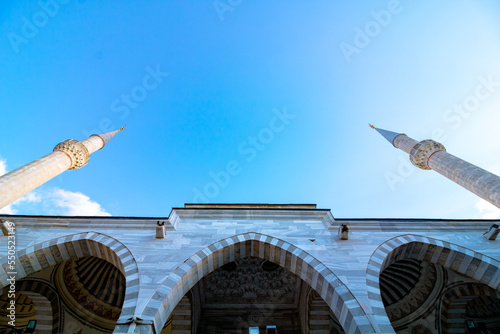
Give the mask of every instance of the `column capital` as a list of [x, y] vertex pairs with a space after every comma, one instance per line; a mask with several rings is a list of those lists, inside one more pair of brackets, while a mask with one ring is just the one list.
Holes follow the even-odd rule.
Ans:
[[89, 152], [86, 147], [82, 143], [78, 141], [73, 139], [69, 139], [62, 142], [57, 145], [56, 146], [53, 151], [60, 151], [66, 153], [70, 157], [71, 161], [71, 165], [68, 169], [77, 169], [82, 167], [88, 163], [90, 156]]
[[435, 153], [441, 151], [446, 151], [445, 147], [440, 143], [433, 140], [423, 140], [416, 144], [412, 149], [410, 155], [410, 161], [416, 166], [422, 169], [427, 170], [431, 169], [428, 164], [429, 158]]

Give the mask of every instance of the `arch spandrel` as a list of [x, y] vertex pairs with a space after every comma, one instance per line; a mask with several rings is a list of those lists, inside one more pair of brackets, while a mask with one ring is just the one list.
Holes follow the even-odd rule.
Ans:
[[[29, 275], [65, 261], [86, 256], [92, 256], [109, 262], [119, 269], [124, 276], [126, 281], [126, 285], [124, 301], [121, 314], [118, 322], [123, 321], [122, 319], [132, 319], [136, 310], [139, 286], [138, 269], [136, 262], [132, 254], [125, 245], [113, 238], [103, 234], [95, 232], [85, 232], [52, 239], [17, 251], [16, 254], [16, 279], [19, 280]], [[0, 258], [0, 289], [8, 285], [8, 272], [11, 272], [8, 267], [8, 256]]]
[[[174, 270], [165, 280], [148, 302], [141, 316], [135, 320], [135, 333], [153, 333], [153, 328], [158, 333], [179, 301], [194, 285], [211, 272], [232, 261], [247, 257], [255, 257], [274, 262], [295, 274], [314, 289], [325, 301], [340, 322], [346, 333], [374, 333], [375, 331], [363, 309], [350, 291], [333, 272], [308, 253], [295, 246], [282, 240], [266, 235], [252, 232], [226, 238], [212, 244], [197, 252]], [[125, 333], [130, 332], [131, 327], [123, 327], [114, 333]]]

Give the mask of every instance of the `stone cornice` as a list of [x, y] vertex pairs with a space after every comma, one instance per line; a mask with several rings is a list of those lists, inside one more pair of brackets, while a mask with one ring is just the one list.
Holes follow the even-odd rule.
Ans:
[[403, 233], [410, 232], [468, 232], [484, 232], [494, 223], [498, 224], [500, 220], [463, 219], [407, 219], [389, 218], [383, 219], [379, 218], [375, 219], [367, 218], [359, 219], [348, 219], [350, 218], [340, 219], [336, 218], [335, 224], [328, 228], [329, 231], [336, 232], [341, 224], [347, 224], [350, 230], [355, 231], [388, 232], [399, 232]]
[[160, 223], [164, 222], [167, 230], [173, 230], [174, 228], [167, 217], [117, 217], [95, 216], [39, 216], [17, 215], [0, 215], [0, 219], [4, 219], [14, 223], [18, 227], [44, 227], [77, 228], [85, 228], [89, 230], [102, 228], [111, 229], [148, 229], [156, 227], [159, 220]]
[[291, 208], [287, 209], [279, 208], [261, 208], [257, 209], [239, 208], [216, 208], [212, 209], [202, 208], [173, 208], [169, 218], [173, 226], [177, 226], [182, 220], [214, 220], [231, 221], [254, 220], [283, 220], [306, 221], [315, 221], [322, 222], [326, 228], [332, 225], [335, 220], [329, 209], [311, 209]]
[[223, 221], [229, 223], [238, 221], [255, 220], [287, 220], [322, 223], [328, 231], [337, 233], [340, 224], [348, 224], [350, 231], [379, 232], [399, 232], [403, 233], [414, 232], [468, 232], [484, 232], [494, 223], [499, 224], [500, 220], [462, 219], [432, 219], [378, 218], [341, 218], [334, 219], [330, 210], [317, 209], [313, 210], [293, 210], [271, 209], [260, 210], [234, 209], [196, 209], [174, 208], [168, 217], [111, 217], [95, 216], [91, 217], [79, 216], [39, 216], [17, 215], [0, 215], [0, 218], [15, 223], [17, 227], [35, 227], [84, 228], [89, 230], [110, 229], [148, 229], [156, 227], [158, 222], [165, 224], [167, 230], [175, 230], [179, 224], [199, 221]]

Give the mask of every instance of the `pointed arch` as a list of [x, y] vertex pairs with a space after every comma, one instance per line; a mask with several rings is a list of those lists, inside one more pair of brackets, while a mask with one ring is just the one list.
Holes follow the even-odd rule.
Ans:
[[42, 282], [27, 280], [23, 280], [16, 284], [16, 290], [21, 293], [29, 297], [33, 301], [35, 310], [35, 320], [37, 320], [37, 332], [41, 334], [58, 334], [60, 331], [60, 314], [61, 306], [56, 292], [48, 285]]
[[[63, 262], [69, 260], [89, 256], [93, 256], [104, 260], [111, 263], [119, 269], [126, 279], [126, 288], [124, 302], [119, 320], [133, 318], [137, 304], [139, 288], [139, 282], [138, 267], [135, 259], [132, 254], [124, 244], [113, 238], [103, 234], [95, 232], [83, 232], [85, 233], [74, 234], [50, 240], [19, 250], [15, 253], [16, 259], [16, 279], [19, 280], [29, 275], [49, 267]], [[9, 269], [8, 256], [0, 258], [0, 289], [8, 285], [8, 273], [13, 271]]]
[[[361, 306], [350, 291], [332, 271], [308, 253], [295, 246], [282, 240], [266, 235], [251, 232], [230, 237], [219, 241], [204, 248], [189, 258], [172, 272], [157, 290], [147, 304], [140, 318], [142, 322], [152, 324], [158, 334], [179, 301], [197, 282], [210, 273], [228, 263], [246, 257], [256, 257], [276, 263], [298, 276], [313, 288], [325, 301], [334, 314], [339, 320], [346, 333], [374, 333], [375, 331]], [[138, 326], [135, 333], [144, 333], [145, 327]]]
[[485, 305], [475, 305], [474, 308], [476, 311], [476, 317], [478, 314], [484, 315], [489, 313], [489, 315], [499, 314], [500, 308], [500, 303], [497, 302], [500, 298], [500, 290], [496, 291], [482, 284], [469, 282], [459, 282], [446, 289], [440, 299], [440, 304], [441, 312], [438, 321], [439, 329], [443, 334], [452, 333], [457, 331], [460, 332], [463, 328], [462, 324], [458, 320], [462, 318], [466, 314], [468, 302], [476, 298], [477, 295], [481, 295], [483, 299], [486, 298], [493, 298], [496, 302], [485, 307]]
[[495, 290], [500, 289], [500, 262], [492, 258], [464, 247], [444, 241], [428, 237], [407, 234], [390, 239], [379, 246], [372, 255], [369, 261], [367, 269], [367, 282], [368, 296], [374, 315], [379, 318], [379, 327], [384, 332], [394, 332], [387, 314], [383, 303], [380, 289], [379, 278], [383, 270], [396, 261], [406, 259], [411, 259], [428, 262], [439, 265], [476, 280], [486, 285]]
[[329, 333], [330, 325], [330, 310], [328, 306], [320, 296], [311, 288], [307, 295], [307, 306], [306, 315], [307, 319], [306, 324], [308, 333]]

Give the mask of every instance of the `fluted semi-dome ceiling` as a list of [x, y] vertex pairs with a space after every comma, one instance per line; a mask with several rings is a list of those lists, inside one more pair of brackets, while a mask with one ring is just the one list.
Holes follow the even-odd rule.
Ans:
[[412, 259], [403, 259], [395, 262], [388, 266], [380, 275], [380, 288], [383, 302], [386, 308], [387, 315], [392, 322], [400, 320], [404, 322], [405, 318], [413, 314], [423, 306], [422, 312], [432, 304], [437, 295], [437, 290], [436, 283], [438, 278], [436, 268], [433, 264]]
[[500, 298], [493, 296], [477, 296], [471, 300], [467, 303], [466, 312], [466, 316], [472, 318], [485, 318], [498, 317], [500, 314]]
[[[29, 317], [34, 315], [35, 313], [34, 305], [31, 299], [27, 296], [21, 293], [17, 292], [15, 294], [15, 311], [16, 317]], [[10, 313], [7, 310], [8, 306], [10, 305], [11, 299], [9, 296], [7, 289], [5, 289], [3, 295], [0, 296], [0, 314], [5, 316]]]
[[[33, 301], [30, 297], [25, 294], [20, 292], [15, 292], [15, 322], [17, 329], [27, 325], [29, 321], [35, 319], [35, 305]], [[9, 293], [8, 288], [4, 288], [4, 293], [0, 297], [0, 333], [12, 333], [12, 327], [8, 324], [11, 319], [7, 316], [10, 314], [10, 310], [7, 309], [10, 305], [11, 298], [9, 298]]]
[[58, 288], [65, 302], [71, 305], [85, 317], [91, 317], [94, 323], [105, 328], [113, 328], [116, 321], [119, 317], [124, 300], [125, 290], [125, 278], [118, 268], [106, 261], [95, 257], [86, 257], [68, 261], [58, 269], [57, 282]]
[[[15, 296], [15, 312], [16, 320], [20, 320], [23, 318], [30, 318], [34, 317], [35, 313], [34, 303], [29, 297], [22, 293], [16, 291]], [[6, 316], [11, 312], [7, 309], [10, 306], [11, 298], [9, 298], [9, 294], [8, 289], [4, 289], [4, 293], [0, 297], [0, 316], [2, 321], [0, 321], [0, 326], [5, 324], [10, 320]]]
[[419, 280], [422, 268], [421, 266], [421, 262], [416, 260], [407, 259], [405, 260], [398, 261], [392, 264], [383, 271], [380, 276], [380, 288], [384, 305], [387, 306], [391, 305], [399, 301], [411, 291]]

